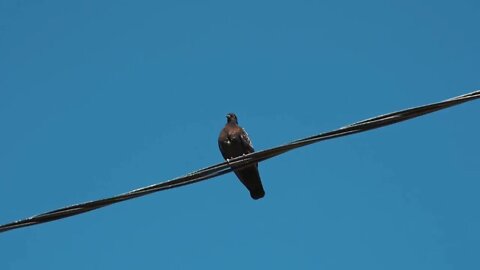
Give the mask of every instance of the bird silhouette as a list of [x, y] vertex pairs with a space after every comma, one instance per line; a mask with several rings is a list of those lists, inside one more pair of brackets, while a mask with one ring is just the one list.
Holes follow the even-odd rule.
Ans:
[[[238, 125], [238, 121], [237, 116], [233, 113], [226, 114], [227, 121], [226, 125], [221, 131], [218, 138], [218, 143], [222, 156], [227, 160], [250, 153], [254, 152], [254, 149], [246, 131]], [[258, 163], [253, 164], [243, 168], [234, 170], [234, 172], [241, 182], [249, 191], [252, 198], [256, 200], [264, 197], [265, 193], [258, 170]]]

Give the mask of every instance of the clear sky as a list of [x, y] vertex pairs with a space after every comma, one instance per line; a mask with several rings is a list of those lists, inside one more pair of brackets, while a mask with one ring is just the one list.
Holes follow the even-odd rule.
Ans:
[[[2, 0], [0, 6], [0, 224], [76, 203], [107, 197], [179, 176], [222, 160], [216, 141], [228, 111], [237, 113], [240, 124], [247, 130], [257, 150], [336, 128], [380, 114], [450, 98], [480, 88], [480, 42], [479, 27], [480, 1], [62, 1]], [[259, 164], [266, 193], [265, 198], [254, 202], [233, 174], [140, 198], [67, 219], [0, 234], [0, 269], [422, 269], [480, 269], [480, 219], [479, 100], [387, 128], [315, 144]]]

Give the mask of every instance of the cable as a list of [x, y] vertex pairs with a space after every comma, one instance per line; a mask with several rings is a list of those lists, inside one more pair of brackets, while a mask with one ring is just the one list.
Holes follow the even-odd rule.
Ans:
[[247, 166], [251, 164], [263, 161], [297, 148], [302, 147], [321, 141], [336, 138], [366, 131], [397, 123], [470, 101], [480, 98], [480, 90], [473, 92], [439, 102], [382, 115], [354, 123], [338, 129], [294, 141], [283, 145], [252, 153], [229, 160], [229, 162], [224, 162], [198, 170], [187, 175], [137, 189], [115, 196], [98, 200], [73, 205], [5, 224], [0, 226], [0, 232], [6, 231], [39, 224], [52, 221], [87, 212], [116, 203], [146, 195], [152, 193], [191, 184], [229, 173], [235, 169]]

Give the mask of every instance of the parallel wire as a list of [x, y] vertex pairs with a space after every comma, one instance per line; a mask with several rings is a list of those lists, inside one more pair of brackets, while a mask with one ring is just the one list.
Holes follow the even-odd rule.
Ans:
[[116, 196], [88, 202], [73, 205], [37, 215], [24, 219], [5, 224], [0, 226], [0, 232], [2, 232], [52, 221], [87, 212], [113, 204], [139, 197], [152, 193], [191, 184], [202, 181], [228, 173], [236, 169], [269, 159], [297, 148], [302, 147], [318, 142], [349, 135], [374, 129], [404, 121], [476, 99], [480, 98], [480, 90], [473, 92], [439, 102], [382, 115], [354, 123], [338, 129], [294, 141], [284, 145], [252, 153], [232, 159], [227, 162], [218, 163], [212, 166], [195, 171], [184, 176], [172, 179], [167, 181], [133, 190]]

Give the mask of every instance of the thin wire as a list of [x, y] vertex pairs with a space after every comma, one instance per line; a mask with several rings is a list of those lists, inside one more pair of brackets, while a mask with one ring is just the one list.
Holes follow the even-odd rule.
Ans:
[[137, 189], [115, 196], [98, 200], [77, 204], [9, 223], [0, 226], [0, 233], [6, 231], [39, 224], [52, 221], [87, 212], [116, 203], [146, 195], [152, 193], [191, 184], [202, 181], [228, 173], [235, 169], [244, 167], [254, 163], [263, 161], [287, 152], [294, 149], [322, 141], [367, 131], [407, 120], [480, 98], [480, 90], [473, 92], [439, 102], [382, 115], [354, 123], [338, 129], [301, 139], [276, 147], [256, 152], [239, 157], [201, 169], [183, 176], [159, 183]]

